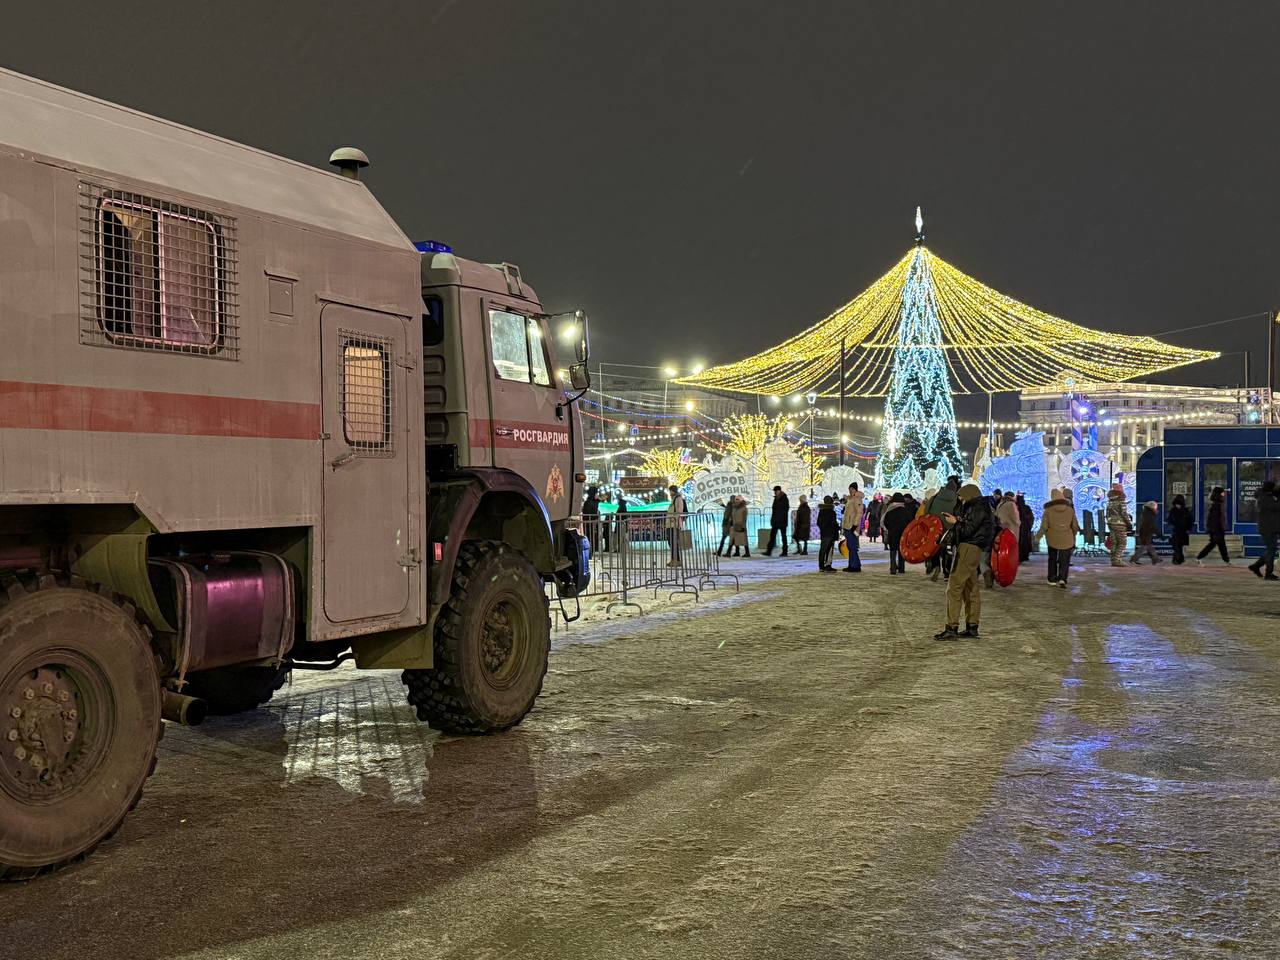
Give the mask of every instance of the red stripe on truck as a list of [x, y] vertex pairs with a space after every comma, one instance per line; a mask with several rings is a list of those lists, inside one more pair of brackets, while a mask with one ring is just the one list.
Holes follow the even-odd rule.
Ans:
[[319, 440], [321, 429], [320, 404], [57, 384], [0, 381], [0, 428], [252, 438]]

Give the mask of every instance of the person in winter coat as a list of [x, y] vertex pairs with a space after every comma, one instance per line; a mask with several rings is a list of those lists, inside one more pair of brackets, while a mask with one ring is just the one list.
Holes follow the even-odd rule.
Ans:
[[1021, 520], [1021, 515], [1017, 505], [1014, 492], [1003, 493], [996, 508], [995, 514], [997, 522], [1000, 528], [1010, 530], [1016, 538], [1020, 538]]
[[866, 523], [867, 533], [869, 542], [876, 542], [880, 536], [880, 521], [883, 513], [884, 505], [882, 494], [877, 493], [867, 508]]
[[735, 498], [732, 516], [732, 532], [730, 542], [733, 556], [738, 556], [740, 548], [743, 552], [743, 556], [747, 558], [751, 556], [747, 537], [748, 533], [747, 525], [749, 516], [747, 503], [744, 498]]
[[1171, 529], [1170, 542], [1173, 549], [1173, 564], [1180, 565], [1185, 562], [1184, 548], [1189, 542], [1189, 535], [1194, 523], [1194, 518], [1183, 495], [1179, 494], [1173, 498], [1172, 505], [1167, 514], [1166, 519]]
[[[945, 485], [926, 501], [924, 508], [926, 514], [942, 517], [948, 514], [956, 514], [958, 507], [958, 491], [960, 487], [960, 478], [954, 475], [949, 477]], [[933, 581], [937, 581], [940, 576], [949, 578], [954, 550], [950, 537], [944, 537], [938, 553], [926, 563], [926, 570]]]
[[618, 506], [613, 518], [614, 536], [614, 549], [621, 552], [626, 549], [625, 545], [630, 542], [630, 530], [628, 522], [629, 506], [624, 496], [619, 494]]
[[1048, 547], [1048, 583], [1066, 589], [1071, 557], [1075, 547], [1076, 537], [1080, 530], [1071, 501], [1061, 495], [1061, 491], [1055, 488], [1051, 493], [1051, 499], [1043, 508], [1040, 527], [1034, 536], [1037, 541], [1046, 539]]
[[790, 517], [789, 499], [781, 486], [773, 486], [774, 497], [771, 512], [771, 526], [769, 542], [765, 552], [765, 556], [771, 556], [776, 544], [780, 533], [781, 537], [781, 556], [788, 556], [788, 548]]
[[1117, 484], [1109, 491], [1105, 519], [1111, 542], [1110, 556], [1112, 566], [1122, 566], [1128, 536], [1133, 528], [1133, 522], [1128, 512], [1125, 495], [1122, 487]]
[[581, 512], [583, 523], [590, 545], [592, 555], [598, 554], [600, 549], [600, 520], [598, 486], [587, 487]]
[[[1016, 541], [1020, 539], [1021, 517], [1012, 492], [1002, 493], [998, 490], [993, 494], [992, 502], [997, 536], [1001, 530], [1009, 529]], [[990, 547], [983, 559], [982, 570], [984, 585], [988, 588], [994, 587], [994, 573], [991, 563], [991, 552]], [[994, 547], [994, 536], [992, 543]]]
[[834, 548], [839, 538], [840, 531], [832, 496], [825, 496], [818, 510], [817, 521], [820, 536], [819, 565], [819, 571], [830, 571], [834, 569], [831, 563], [831, 559]]
[[1148, 501], [1144, 506], [1139, 519], [1135, 541], [1135, 548], [1134, 553], [1130, 558], [1130, 564], [1138, 565], [1142, 556], [1149, 556], [1153, 564], [1158, 564], [1162, 562], [1155, 552], [1154, 541], [1159, 530], [1158, 517], [1158, 504], [1154, 501]]
[[1221, 487], [1214, 487], [1211, 493], [1206, 521], [1206, 531], [1210, 540], [1196, 557], [1196, 565], [1202, 565], [1202, 560], [1217, 546], [1224, 564], [1230, 565], [1230, 560], [1225, 541], [1226, 525], [1225, 490]]
[[[612, 550], [611, 542], [612, 522], [611, 511], [602, 510], [597, 507], [601, 537], [601, 551], [606, 553]], [[599, 503], [612, 505], [612, 495], [606, 491], [599, 496]]]
[[841, 524], [841, 529], [847, 546], [848, 556], [847, 572], [861, 572], [861, 565], [859, 550], [859, 537], [864, 513], [864, 494], [859, 490], [858, 483], [850, 483]]
[[1019, 540], [1019, 563], [1026, 563], [1029, 559], [1033, 549], [1033, 541], [1034, 513], [1027, 503], [1023, 494], [1019, 492], [1014, 499], [1018, 510], [1020, 519]]
[[903, 493], [894, 493], [881, 519], [881, 528], [885, 543], [890, 553], [890, 575], [905, 573], [905, 564], [899, 551], [902, 533], [914, 517], [907, 505]]
[[730, 495], [725, 505], [722, 517], [722, 535], [716, 553], [718, 557], [726, 554], [726, 543], [731, 539], [733, 524], [733, 512], [736, 499], [736, 495]]
[[793, 528], [793, 537], [797, 554], [808, 555], [808, 544], [811, 538], [811, 509], [805, 495], [801, 495], [795, 514]]
[[668, 489], [671, 498], [666, 512], [667, 519], [670, 550], [670, 557], [667, 566], [672, 567], [680, 566], [683, 534], [685, 526], [686, 502], [678, 487], [673, 484]]
[[[947, 618], [945, 627], [934, 639], [944, 641], [955, 640], [962, 636], [978, 637], [981, 595], [978, 585], [979, 569], [984, 552], [989, 550], [995, 534], [994, 518], [989, 501], [976, 484], [967, 483], [958, 490], [959, 507], [957, 513], [945, 515], [943, 519], [951, 528], [956, 545], [956, 555], [947, 589]], [[960, 616], [965, 617], [965, 631], [959, 632]]]
[[[1276, 482], [1267, 479], [1263, 484], [1256, 498], [1258, 533], [1264, 543], [1264, 555], [1248, 567], [1257, 576], [1269, 580], [1276, 580], [1280, 578], [1275, 575], [1275, 562], [1280, 542], [1280, 499], [1277, 495]], [[1265, 576], [1262, 570], [1265, 566]]]

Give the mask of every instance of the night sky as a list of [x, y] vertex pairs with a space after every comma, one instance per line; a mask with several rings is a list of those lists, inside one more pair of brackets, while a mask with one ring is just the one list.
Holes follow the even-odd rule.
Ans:
[[[886, 270], [911, 245], [915, 205], [923, 205], [930, 247], [961, 269], [1020, 299], [1083, 324], [1132, 334], [1160, 332], [1280, 307], [1277, 74], [1280, 3], [828, 2], [549, 0], [261, 3], [244, 1], [11, 5], [0, 38], [0, 64], [297, 159], [322, 165], [335, 145], [358, 144], [374, 161], [365, 179], [412, 238], [449, 241], [466, 257], [517, 262], [551, 308], [584, 307], [592, 316], [596, 358], [644, 363], [724, 362], [755, 352], [817, 320]], [[1253, 349], [1256, 371], [1266, 358], [1263, 319], [1170, 336], [1175, 343], [1225, 350]], [[1173, 380], [1236, 383], [1239, 357], [1177, 371]]]

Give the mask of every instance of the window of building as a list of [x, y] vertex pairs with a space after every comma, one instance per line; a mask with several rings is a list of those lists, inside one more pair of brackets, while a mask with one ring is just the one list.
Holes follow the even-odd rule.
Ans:
[[238, 352], [234, 242], [234, 220], [150, 197], [81, 184], [81, 228], [92, 243], [94, 256], [82, 259], [81, 310], [81, 341], [86, 343], [235, 358]]
[[1239, 460], [1237, 464], [1236, 480], [1237, 484], [1236, 499], [1236, 522], [1255, 524], [1258, 522], [1257, 498], [1261, 490], [1262, 484], [1267, 480], [1280, 481], [1280, 461], [1259, 461]]
[[1163, 507], [1166, 516], [1172, 505], [1174, 496], [1182, 495], [1186, 501], [1189, 508], [1194, 509], [1193, 485], [1194, 481], [1194, 460], [1168, 460], [1165, 465], [1165, 501]]
[[390, 456], [394, 454], [392, 426], [393, 392], [391, 349], [389, 341], [357, 333], [342, 333], [341, 338], [341, 416], [345, 440], [357, 455], [372, 456]]
[[490, 331], [494, 369], [500, 379], [551, 386], [550, 367], [540, 325], [536, 320], [499, 309], [491, 309], [489, 313]]
[[1048, 409], [1051, 411], [1056, 410], [1057, 406], [1055, 401], [1050, 401]]

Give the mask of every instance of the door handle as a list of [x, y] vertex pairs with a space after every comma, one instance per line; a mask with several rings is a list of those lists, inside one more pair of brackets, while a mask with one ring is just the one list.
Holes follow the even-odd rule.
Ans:
[[329, 465], [335, 471], [341, 467], [353, 462], [356, 458], [356, 452], [349, 450], [347, 452], [330, 461]]

